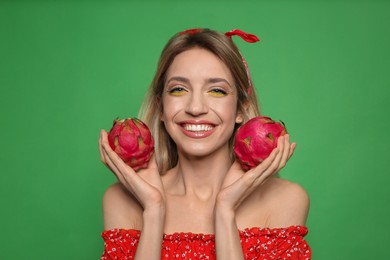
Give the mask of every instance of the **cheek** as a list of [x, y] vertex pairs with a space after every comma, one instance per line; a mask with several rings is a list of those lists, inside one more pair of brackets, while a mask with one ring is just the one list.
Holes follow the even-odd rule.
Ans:
[[215, 111], [218, 111], [218, 114], [226, 120], [231, 120], [235, 121], [237, 112], [237, 103], [235, 99], [231, 99], [233, 100], [226, 100], [226, 102], [220, 103], [214, 103], [214, 107]]
[[177, 112], [180, 111], [181, 106], [182, 106], [180, 101], [178, 100], [173, 100], [169, 97], [165, 97], [164, 99], [163, 97], [163, 103], [162, 108], [161, 117], [160, 117], [162, 121], [168, 121], [166, 120], [172, 119]]

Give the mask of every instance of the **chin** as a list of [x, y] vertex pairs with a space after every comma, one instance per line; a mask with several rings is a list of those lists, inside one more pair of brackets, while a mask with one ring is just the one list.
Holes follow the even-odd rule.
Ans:
[[197, 144], [199, 145], [187, 145], [183, 148], [179, 149], [179, 153], [185, 156], [186, 157], [191, 157], [195, 159], [202, 159], [220, 153], [228, 154], [229, 152], [229, 148], [226, 144], [226, 146], [218, 147], [213, 147]]

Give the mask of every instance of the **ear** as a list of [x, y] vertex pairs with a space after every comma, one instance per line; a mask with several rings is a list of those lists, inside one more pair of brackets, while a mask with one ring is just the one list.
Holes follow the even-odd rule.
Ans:
[[241, 114], [241, 112], [237, 112], [236, 118], [235, 121], [238, 125], [239, 124], [243, 122], [242, 112]]
[[[240, 111], [238, 111], [236, 117], [236, 123], [239, 124], [243, 122], [243, 113]], [[245, 112], [248, 110], [249, 106], [249, 102], [245, 102], [243, 105], [243, 108]]]
[[157, 102], [160, 106], [160, 109], [161, 107], [159, 114], [160, 112], [159, 119], [160, 117], [160, 121], [164, 122], [163, 113], [163, 107], [161, 103], [159, 102], [161, 102], [161, 98], [159, 97], [157, 97]]
[[160, 111], [160, 115], [159, 118], [160, 116], [160, 121], [163, 122], [164, 122], [164, 118], [163, 113], [164, 112]]

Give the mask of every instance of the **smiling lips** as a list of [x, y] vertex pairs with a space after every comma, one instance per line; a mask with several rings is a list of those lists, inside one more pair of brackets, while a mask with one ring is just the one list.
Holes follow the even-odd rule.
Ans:
[[214, 125], [209, 123], [201, 122], [193, 123], [185, 122], [181, 124], [180, 124], [182, 132], [187, 136], [193, 138], [204, 138], [210, 136], [214, 131], [215, 127]]

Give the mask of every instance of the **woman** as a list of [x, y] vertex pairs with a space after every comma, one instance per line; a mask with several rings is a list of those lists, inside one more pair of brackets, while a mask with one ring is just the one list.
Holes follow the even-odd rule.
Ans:
[[245, 62], [231, 39], [231, 35], [237, 35], [250, 42], [256, 41], [256, 37], [237, 30], [225, 34], [207, 29], [193, 29], [179, 33], [172, 37], [163, 50], [158, 65], [157, 71], [141, 110], [143, 119], [150, 128], [155, 139], [155, 154], [146, 169], [135, 172], [114, 153], [108, 144], [106, 131], [102, 130], [99, 142], [101, 159], [117, 177], [118, 183], [107, 188], [103, 200], [105, 250], [101, 259], [235, 259], [310, 259], [311, 251], [304, 238], [307, 232], [305, 225], [309, 206], [309, 199], [304, 189], [298, 185], [276, 177], [276, 173], [282, 169], [294, 152], [295, 143], [290, 143], [288, 134], [279, 138], [277, 148], [257, 167], [244, 172], [232, 153], [232, 142], [236, 129], [251, 118], [259, 114], [257, 99]]

